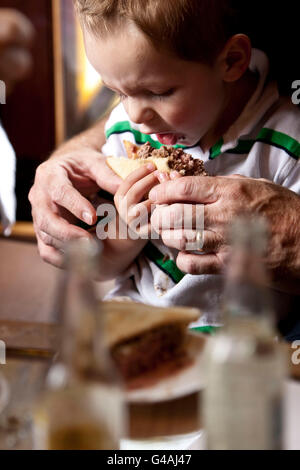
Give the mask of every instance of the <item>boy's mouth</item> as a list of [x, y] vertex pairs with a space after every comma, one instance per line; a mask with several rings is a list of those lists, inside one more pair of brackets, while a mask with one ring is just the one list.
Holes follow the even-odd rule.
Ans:
[[163, 133], [159, 134], [156, 134], [158, 141], [164, 145], [176, 145], [177, 141], [185, 139], [183, 138], [185, 137], [174, 133]]

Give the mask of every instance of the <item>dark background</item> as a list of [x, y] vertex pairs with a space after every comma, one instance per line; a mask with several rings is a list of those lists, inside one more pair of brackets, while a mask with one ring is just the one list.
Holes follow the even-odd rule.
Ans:
[[52, 15], [51, 0], [0, 0], [0, 7], [16, 8], [28, 16], [33, 24], [36, 34], [32, 49], [34, 61], [33, 69], [29, 77], [24, 81], [16, 86], [14, 90], [7, 98], [7, 104], [0, 107], [1, 119], [17, 155], [17, 173], [16, 182], [17, 204], [17, 220], [31, 220], [31, 211], [28, 199], [28, 193], [33, 181], [36, 168], [41, 162], [47, 159], [55, 145], [54, 108], [53, 46], [52, 41]]
[[278, 80], [280, 92], [288, 96], [292, 96], [291, 86], [292, 82], [300, 78], [300, 67], [299, 63], [300, 49], [299, 23], [300, 17], [300, 2], [288, 0], [284, 1], [280, 0], [276, 2], [263, 0], [244, 1], [239, 0], [235, 2], [241, 10], [241, 27], [251, 38], [253, 46], [261, 49], [265, 51], [270, 59], [271, 70], [272, 76]]
[[[29, 78], [17, 86], [14, 91], [9, 97], [5, 106], [0, 106], [1, 119], [17, 154], [17, 184], [16, 188], [18, 204], [17, 209], [17, 220], [31, 220], [31, 212], [27, 197], [30, 188], [33, 182], [36, 167], [50, 155], [55, 146], [53, 48], [51, 0], [0, 0], [0, 7], [10, 7], [17, 8], [28, 16], [34, 24], [36, 31], [36, 38], [32, 50], [34, 58], [34, 68]], [[252, 40], [253, 46], [265, 50], [270, 57], [273, 76], [278, 79], [281, 93], [291, 96], [292, 92], [291, 85], [294, 80], [300, 79], [299, 60], [300, 52], [300, 43], [298, 30], [299, 14], [299, 7], [296, 2], [288, 0], [275, 3], [263, 0], [244, 1], [240, 0], [235, 2], [241, 12], [240, 20], [241, 32], [247, 32]]]

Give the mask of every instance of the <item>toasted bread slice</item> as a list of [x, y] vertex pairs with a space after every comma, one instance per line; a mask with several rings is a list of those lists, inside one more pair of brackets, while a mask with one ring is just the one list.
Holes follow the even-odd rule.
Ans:
[[135, 144], [126, 140], [123, 140], [123, 142], [127, 155], [129, 159], [138, 159], [138, 153], [139, 147]]
[[124, 180], [134, 171], [139, 168], [149, 163], [153, 163], [159, 171], [167, 173], [171, 171], [168, 164], [168, 158], [158, 158], [136, 159], [131, 159], [123, 157], [107, 157], [106, 161], [109, 167], [119, 176]]

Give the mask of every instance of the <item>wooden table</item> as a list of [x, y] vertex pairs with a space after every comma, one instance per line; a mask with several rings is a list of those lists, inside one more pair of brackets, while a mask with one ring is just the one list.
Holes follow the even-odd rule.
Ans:
[[[36, 359], [43, 357], [45, 362], [51, 358], [54, 347], [56, 335], [54, 301], [59, 271], [43, 262], [39, 256], [32, 229], [31, 224], [18, 224], [14, 231], [13, 238], [0, 238], [0, 290], [1, 294], [0, 313], [0, 340], [5, 341], [7, 350], [7, 370], [10, 369], [10, 379], [14, 379], [11, 371], [25, 369], [36, 368]], [[130, 405], [130, 437], [135, 438], [150, 438], [154, 436], [192, 432], [199, 428], [195, 414], [198, 398], [194, 395], [183, 399], [173, 400], [163, 404], [142, 405], [138, 404]], [[111, 287], [111, 282], [102, 287], [104, 291]], [[0, 365], [0, 369], [5, 370], [5, 366]]]
[[[7, 372], [10, 380], [16, 380], [14, 374], [18, 375], [23, 370], [27, 369], [27, 380], [34, 386], [33, 374], [38, 381], [40, 376], [36, 373], [40, 367], [41, 373], [48, 367], [56, 344], [57, 330], [56, 325], [52, 324], [0, 320], [0, 339], [5, 342], [7, 353], [7, 365], [0, 366], [0, 371]], [[201, 394], [196, 393], [184, 397], [159, 403], [141, 404], [129, 404], [129, 438], [142, 440], [166, 436], [183, 435], [195, 432], [202, 428], [199, 418], [199, 408], [201, 404]], [[290, 374], [293, 379], [300, 379], [300, 365], [291, 365]], [[294, 349], [289, 348], [290, 355], [294, 354]]]
[[39, 256], [36, 244], [30, 241], [21, 241], [14, 239], [8, 239], [0, 238], [0, 293], [1, 297], [0, 308], [0, 319], [34, 322], [49, 322], [53, 321], [53, 315], [54, 299], [58, 270], [42, 261]]
[[[57, 328], [55, 324], [34, 323], [14, 321], [0, 320], [0, 339], [6, 343], [6, 365], [0, 365], [0, 372], [7, 373], [10, 380], [14, 380], [14, 374], [17, 375], [19, 371], [26, 368], [28, 372], [28, 380], [32, 381], [30, 369], [36, 374], [37, 367], [41, 370], [41, 373], [49, 367], [57, 339]], [[150, 404], [141, 404], [137, 403], [129, 405], [129, 415], [130, 419], [129, 428], [129, 434], [132, 439], [137, 439], [148, 438], [160, 436], [183, 434], [194, 432], [199, 429], [199, 425], [197, 414], [199, 401], [198, 394], [192, 394], [185, 397], [172, 400], [166, 402]]]
[[[0, 236], [0, 319], [45, 323], [52, 323], [55, 319], [55, 301], [57, 285], [61, 271], [58, 269], [42, 261], [39, 255], [31, 224], [27, 223], [17, 224], [13, 232], [13, 236], [8, 239]], [[109, 282], [100, 284], [104, 293], [112, 287], [113, 283]]]
[[[7, 369], [11, 380], [15, 380], [13, 371], [27, 371], [28, 380], [33, 380], [33, 375], [38, 380], [37, 367], [46, 367], [55, 347], [56, 335], [56, 327], [53, 323], [54, 318], [53, 299], [57, 277], [57, 270], [41, 261], [34, 243], [0, 239], [0, 254], [1, 258], [0, 273], [0, 289], [1, 295], [0, 318], [0, 340], [5, 341], [7, 350]], [[129, 439], [149, 439], [162, 436], [172, 436], [193, 433], [201, 428], [198, 411], [201, 404], [201, 394], [193, 394], [186, 397], [155, 404], [129, 404]], [[300, 365], [293, 365], [290, 360], [291, 367], [290, 374], [296, 379], [300, 379]], [[290, 357], [296, 351], [290, 347], [289, 351]], [[5, 369], [6, 365], [0, 365], [0, 371]], [[35, 371], [32, 376], [30, 370]]]

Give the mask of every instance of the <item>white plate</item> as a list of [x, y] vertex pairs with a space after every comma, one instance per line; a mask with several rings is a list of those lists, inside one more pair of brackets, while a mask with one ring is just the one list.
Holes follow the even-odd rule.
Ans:
[[201, 390], [204, 386], [204, 377], [203, 350], [206, 338], [203, 334], [188, 333], [188, 340], [189, 342], [187, 348], [189, 357], [191, 358], [191, 363], [168, 376], [157, 380], [153, 385], [138, 388], [129, 390], [126, 393], [126, 398], [128, 402], [135, 403], [151, 403], [165, 401], [181, 397], [195, 392]]

